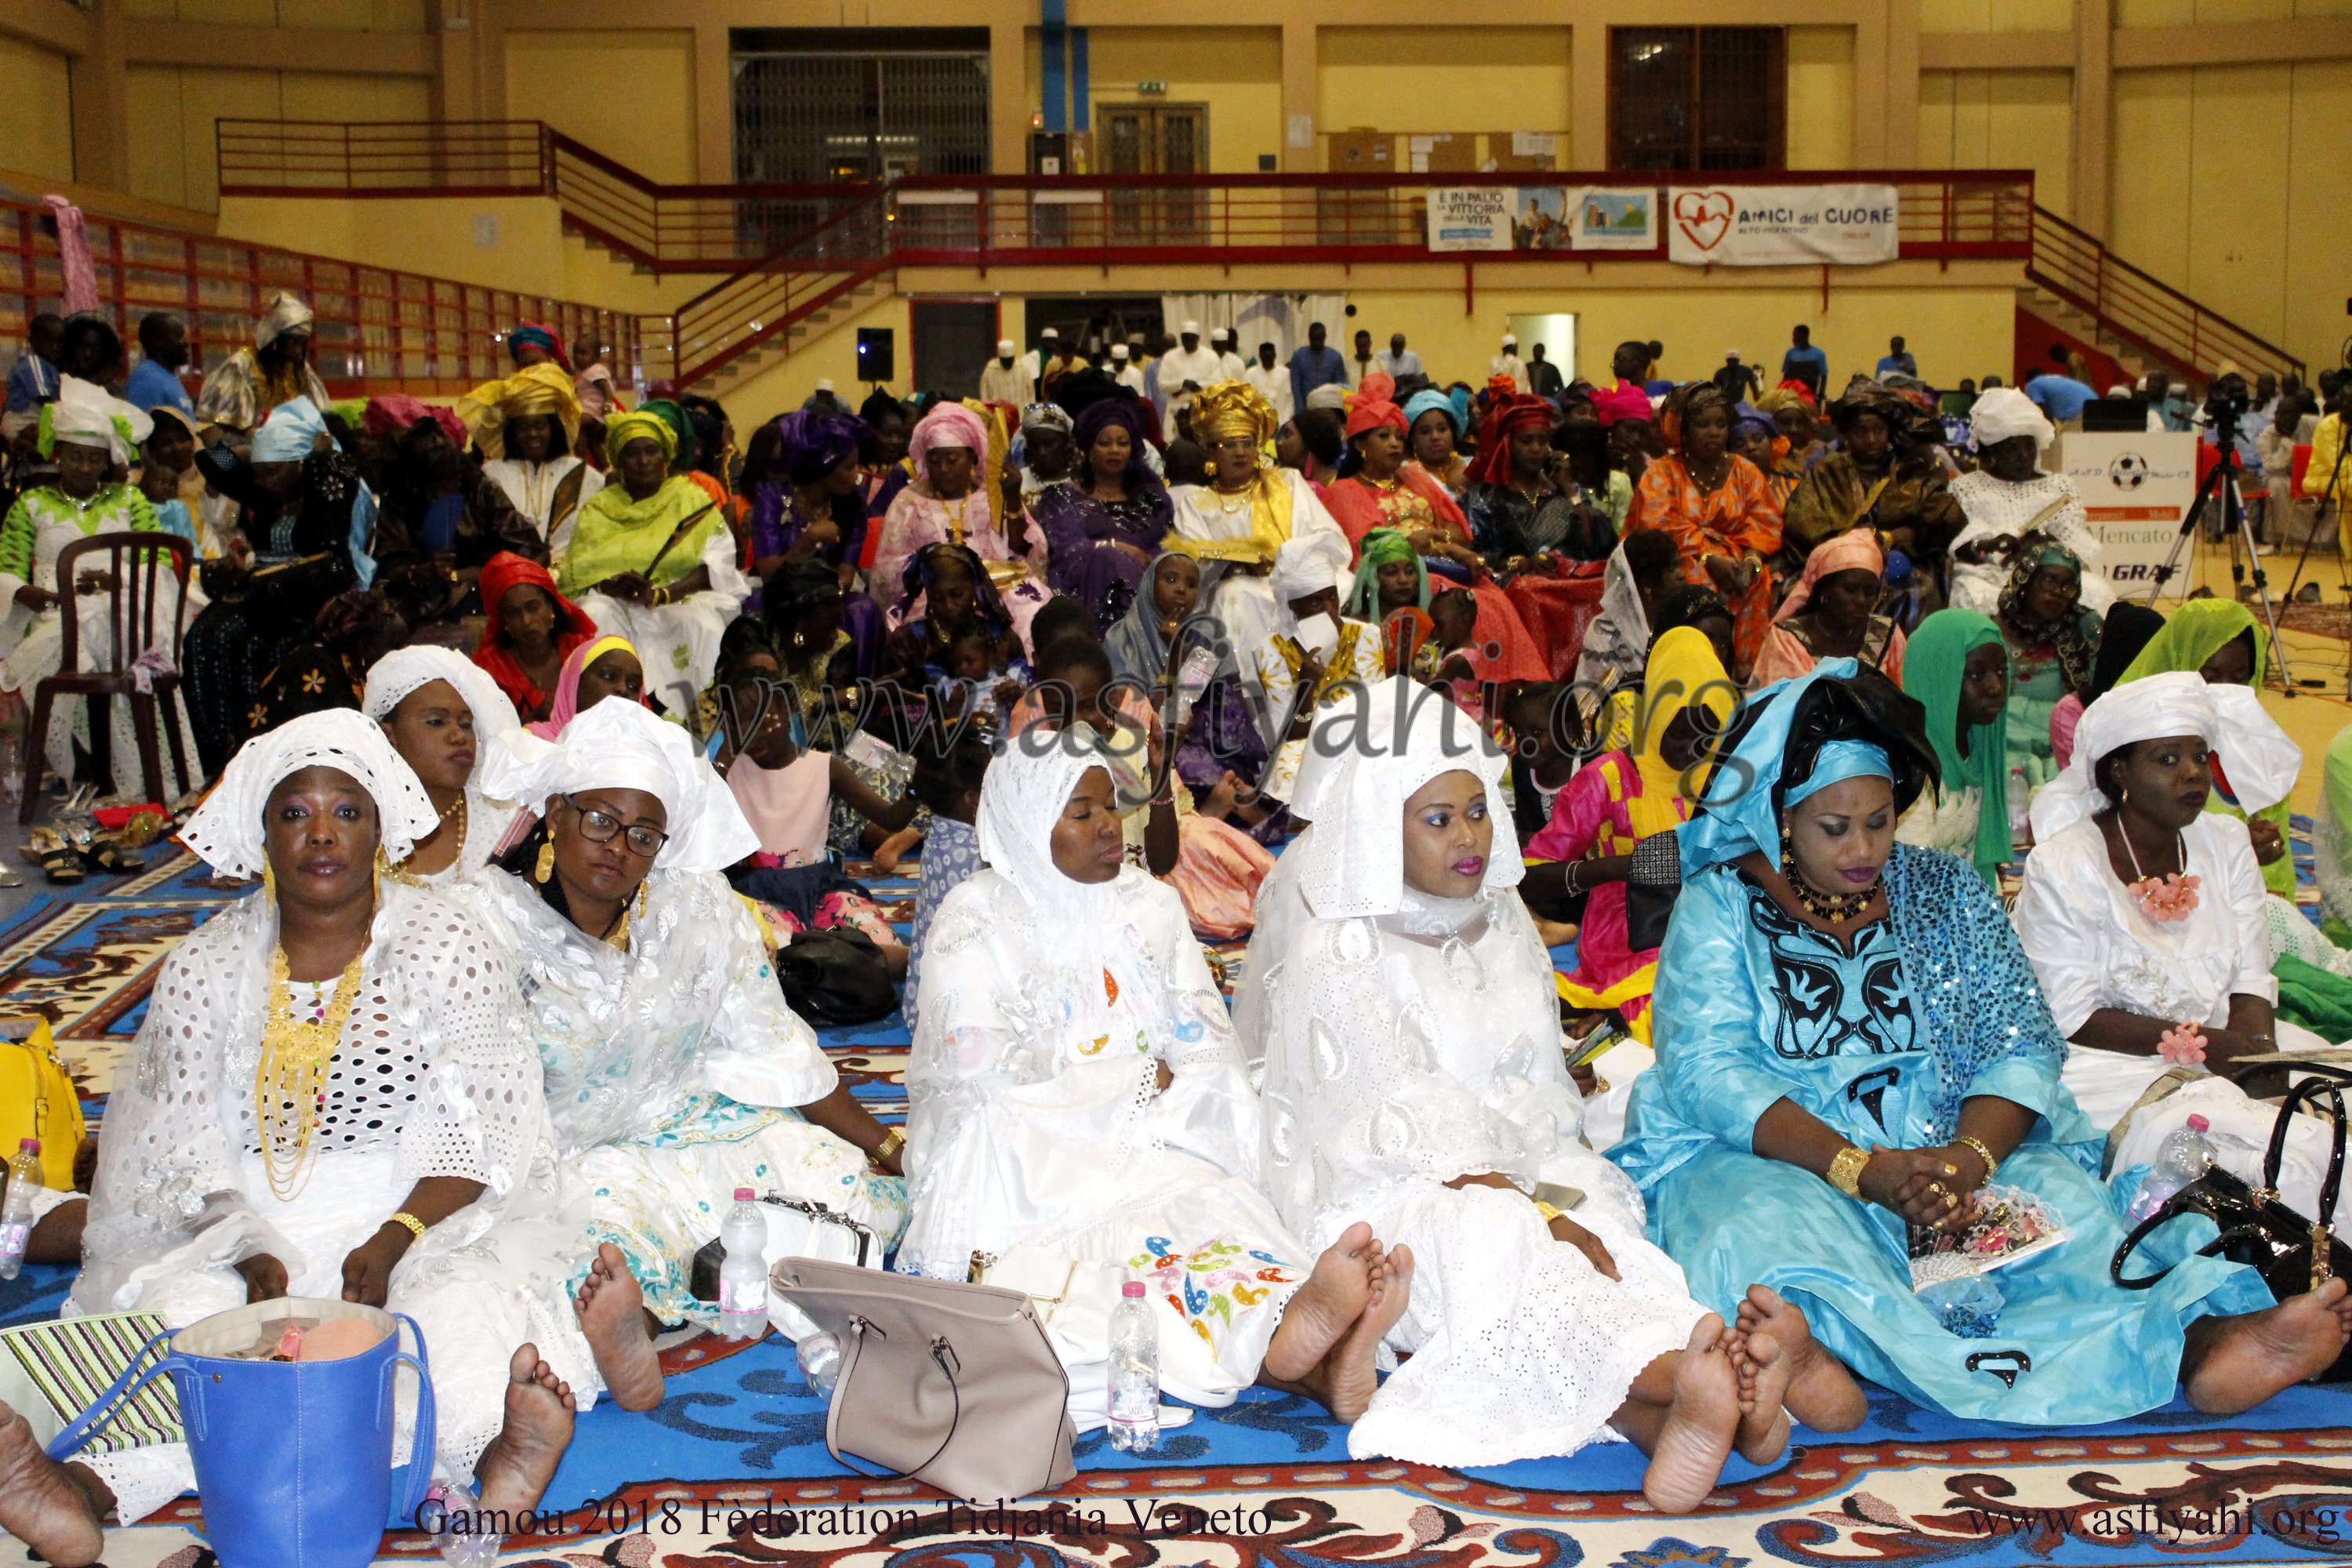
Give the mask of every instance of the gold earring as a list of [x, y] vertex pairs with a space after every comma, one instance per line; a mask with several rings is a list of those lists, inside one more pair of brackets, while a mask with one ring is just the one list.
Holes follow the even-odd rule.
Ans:
[[644, 920], [649, 897], [649, 874], [647, 879], [641, 880], [636, 901], [636, 916], [640, 921]]
[[554, 853], [551, 838], [543, 842], [536, 860], [533, 875], [536, 882], [544, 886], [550, 879], [554, 871]]
[[262, 871], [262, 880], [266, 899], [273, 904], [276, 900], [274, 869], [266, 859]]

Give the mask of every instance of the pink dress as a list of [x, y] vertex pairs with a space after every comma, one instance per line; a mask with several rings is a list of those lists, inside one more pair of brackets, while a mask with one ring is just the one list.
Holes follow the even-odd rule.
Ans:
[[959, 543], [969, 547], [984, 563], [1024, 563], [1027, 575], [1015, 582], [1010, 571], [991, 570], [1025, 647], [1029, 622], [1048, 595], [1041, 582], [1047, 552], [1042, 528], [1029, 527], [1026, 551], [1013, 552], [984, 489], [976, 489], [956, 501], [943, 501], [911, 484], [899, 491], [885, 516], [869, 580], [875, 599], [885, 606], [892, 628], [920, 616], [919, 604], [900, 605], [906, 566], [923, 547], [938, 543]]
[[[1632, 758], [1620, 750], [1601, 754], [1574, 775], [1554, 798], [1549, 821], [1528, 842], [1523, 855], [1529, 861], [1559, 862], [1631, 855], [1641, 837], [1632, 820], [1631, 802], [1643, 795], [1643, 781]], [[1587, 994], [1583, 998], [1569, 994], [1570, 1002], [1586, 1005], [1656, 961], [1656, 948], [1635, 952], [1630, 948], [1626, 882], [1601, 883], [1589, 892], [1578, 936], [1578, 968], [1561, 976], [1564, 984]], [[1628, 1022], [1637, 1018], [1650, 1005], [1647, 986], [1615, 1004]], [[1675, 809], [1678, 820], [1687, 820], [1687, 805], [1677, 799]]]
[[[1749, 689], [1760, 689], [1764, 685], [1804, 675], [1813, 668], [1818, 658], [1785, 623], [1771, 626], [1757, 656], [1748, 682]], [[1862, 660], [1880, 669], [1890, 679], [1899, 684], [1906, 641], [1902, 631], [1885, 616], [1873, 616], [1874, 627], [1866, 637]]]

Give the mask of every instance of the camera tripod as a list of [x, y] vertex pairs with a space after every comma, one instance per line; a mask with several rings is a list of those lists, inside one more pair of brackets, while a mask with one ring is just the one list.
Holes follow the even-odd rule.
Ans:
[[[2269, 633], [2269, 646], [2282, 685], [2291, 689], [2275, 609], [2268, 591], [2268, 576], [2247, 519], [2241, 485], [2242, 469], [2236, 447], [2238, 411], [2226, 406], [2213, 410], [2213, 432], [2220, 458], [2200, 483], [2163, 563], [2156, 570], [2146, 601], [2152, 607], [2174, 573], [2182, 551], [2197, 531], [2207, 501], [2217, 500], [2222, 508], [2223, 533], [2231, 540], [2232, 591], [2243, 586], [2251, 563], [2252, 579]], [[2268, 677], [2268, 671], [2256, 671], [2256, 684]], [[2242, 546], [2245, 553], [2242, 561], [2237, 554]]]

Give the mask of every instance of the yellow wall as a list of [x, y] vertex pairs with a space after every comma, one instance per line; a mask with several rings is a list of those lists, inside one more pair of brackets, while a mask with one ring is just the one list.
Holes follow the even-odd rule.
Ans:
[[9, 37], [0, 37], [0, 103], [6, 104], [5, 151], [0, 156], [9, 166], [47, 178], [70, 181], [75, 174], [69, 65], [65, 56]]
[[[2071, 0], [1918, 0], [1918, 26], [1921, 31], [1938, 33], [2057, 30], [2071, 29], [2074, 23]], [[2118, 12], [2132, 0], [2119, 0]]]
[[2319, 368], [2333, 364], [2346, 334], [2347, 252], [2352, 250], [2352, 186], [2325, 175], [2352, 119], [2352, 61], [2136, 71], [2117, 75], [2114, 122], [2111, 237], [2116, 253]]
[[430, 111], [430, 83], [422, 78], [133, 65], [125, 70], [131, 195], [208, 212], [219, 205], [215, 120], [220, 118], [341, 121], [425, 119]]
[[1921, 72], [1917, 156], [1922, 168], [2033, 168], [2037, 203], [2063, 216], [2072, 216], [2072, 72], [2065, 70], [1930, 70]]
[[1384, 27], [1319, 29], [1318, 129], [1328, 132], [1365, 126], [1397, 133], [1522, 130], [1568, 133], [1570, 104], [1570, 35], [1568, 27]]
[[[698, 181], [693, 32], [687, 29], [642, 29], [621, 32], [507, 32], [506, 46], [506, 113], [509, 118], [541, 121], [656, 182], [679, 184]], [[715, 182], [731, 178], [731, 170], [717, 170], [707, 176]]]
[[[744, 380], [722, 385], [717, 395], [742, 439], [761, 422], [800, 406], [814, 391], [818, 378], [833, 379], [837, 397], [853, 408], [867, 395], [866, 386], [858, 381], [855, 354], [856, 330], [865, 326], [894, 329], [898, 366], [902, 374], [892, 388], [903, 395], [912, 389], [908, 373], [911, 345], [908, 300], [893, 293], [877, 298], [861, 312], [837, 320], [826, 331], [787, 358], [764, 362]], [[1020, 301], [1006, 300], [1005, 331], [1013, 331]]]
[[[1088, 96], [1097, 158], [1102, 151], [1100, 110], [1102, 104], [1202, 104], [1207, 107], [1211, 173], [1253, 173], [1262, 153], [1280, 154], [1283, 145], [1281, 31], [1276, 27], [1088, 27]], [[1034, 112], [1042, 106], [1042, 40], [1034, 29], [1028, 32], [1028, 108]], [[1145, 97], [1136, 88], [1144, 79], [1165, 81], [1166, 92]]]
[[421, 33], [427, 29], [425, 0], [123, 0], [124, 14], [132, 18], [201, 22], [236, 26], [307, 27], [383, 32]]
[[1790, 169], [1842, 169], [1853, 167], [1854, 30], [1849, 26], [1796, 26], [1786, 31], [1787, 92], [1786, 163]]

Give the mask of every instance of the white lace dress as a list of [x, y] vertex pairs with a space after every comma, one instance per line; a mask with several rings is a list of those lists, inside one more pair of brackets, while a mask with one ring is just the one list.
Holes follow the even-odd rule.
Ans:
[[512, 828], [520, 811], [512, 804], [489, 800], [470, 782], [466, 788], [466, 832], [457, 858], [440, 870], [428, 874], [404, 873], [419, 884], [446, 893], [455, 888], [467, 872], [487, 865]]
[[[539, 1076], [509, 969], [477, 923], [437, 893], [385, 882], [360, 976], [362, 988], [332, 1062], [307, 1184], [289, 1200], [275, 1197], [263, 1169], [254, 1090], [278, 916], [266, 897], [251, 896], [186, 937], [165, 961], [128, 1071], [117, 1075], [85, 1238], [84, 1266], [66, 1309], [70, 1313], [152, 1310], [175, 1328], [245, 1303], [247, 1287], [234, 1264], [264, 1254], [285, 1264], [289, 1295], [341, 1299], [344, 1257], [380, 1230], [422, 1177], [459, 1177], [486, 1184], [481, 1198], [425, 1232], [394, 1270], [387, 1310], [415, 1318], [430, 1348], [442, 1473], [464, 1479], [501, 1425], [508, 1359], [530, 1341], [589, 1406], [603, 1385], [568, 1298], [575, 1227], [562, 1219]], [[170, 1445], [87, 1459], [117, 1493], [121, 1519], [131, 1522], [194, 1484], [184, 1446]], [[394, 1450], [405, 1453], [411, 1415], [403, 1405]], [[298, 1006], [323, 988], [295, 985]]]
[[[1112, 882], [1087, 888], [1066, 881], [1066, 920], [1041, 921], [1016, 885], [995, 868], [980, 872], [950, 893], [930, 927], [921, 977], [920, 1026], [908, 1065], [910, 1223], [897, 1267], [929, 1277], [964, 1279], [972, 1253], [1001, 1254], [1019, 1245], [1135, 1270], [1149, 1285], [1159, 1316], [1162, 1388], [1194, 1404], [1223, 1407], [1255, 1380], [1283, 1310], [1312, 1263], [1257, 1187], [1261, 1123], [1221, 996], [1176, 892], [1129, 866]], [[1071, 1413], [1083, 1427], [1102, 1423], [1108, 1347], [1098, 1319], [1076, 1337], [1055, 1335], [1070, 1380]], [[1154, 1091], [1161, 1063], [1173, 1074], [1170, 1089]]]
[[[2099, 824], [2087, 817], [2037, 845], [2029, 856], [2012, 918], [2061, 1034], [2070, 1036], [2100, 1008], [2115, 1008], [2168, 1021], [2226, 1027], [2232, 994], [2244, 994], [2276, 1002], [2268, 901], [2244, 821], [2209, 811], [2184, 828], [2188, 871], [2201, 878], [2199, 904], [2183, 921], [2158, 922], [2144, 913], [2112, 870]], [[2109, 1173], [2152, 1163], [2164, 1139], [2192, 1113], [2205, 1115], [2213, 1129], [2252, 1144], [2251, 1152], [2223, 1145], [2223, 1163], [2257, 1184], [2276, 1114], [2221, 1077], [2201, 1076], [2133, 1116], [2141, 1095], [2172, 1068], [2164, 1058], [2074, 1045], [2069, 1046], [2062, 1079], [2091, 1122], [2105, 1132], [2130, 1118], [2127, 1132], [2115, 1143]], [[2306, 1215], [2314, 1213], [2330, 1149], [2324, 1124], [2310, 1117], [2299, 1117], [2291, 1131], [2279, 1188], [2286, 1202]], [[2283, 1019], [2276, 1027], [2283, 1045], [2327, 1043]]]
[[[2102, 616], [2116, 600], [2113, 587], [2100, 563], [2103, 549], [2071, 480], [2063, 475], [2039, 474], [2015, 484], [1979, 469], [1953, 479], [1949, 491], [1968, 520], [1953, 542], [1953, 549], [2005, 535], [2015, 537], [2029, 529], [2052, 536], [2074, 552], [2083, 564], [2080, 605]], [[1997, 616], [2000, 595], [2011, 574], [2008, 564], [1992, 562], [1974, 564], [1953, 559], [1949, 599], [1951, 605]]]
[[[1412, 1358], [1386, 1381], [1349, 1435], [1349, 1454], [1456, 1467], [1565, 1453], [1617, 1436], [1606, 1425], [1638, 1373], [1659, 1355], [1683, 1348], [1706, 1310], [1690, 1297], [1681, 1268], [1644, 1237], [1644, 1205], [1631, 1181], [1581, 1141], [1581, 1104], [1566, 1070], [1548, 956], [1516, 891], [1503, 886], [1467, 901], [1439, 901], [1407, 889], [1397, 915], [1295, 921], [1280, 952], [1251, 952], [1253, 971], [1263, 959], [1264, 1080], [1270, 1186], [1285, 1216], [1315, 1247], [1361, 1218], [1387, 1246], [1410, 1245], [1417, 1262], [1409, 1308], [1387, 1344]], [[1554, 1238], [1528, 1197], [1483, 1185], [1446, 1187], [1457, 1175], [1502, 1173], [1524, 1192], [1549, 1182], [1583, 1193], [1570, 1217], [1604, 1242], [1623, 1279], [1610, 1281], [1575, 1247]]]
[[717, 1235], [738, 1184], [823, 1203], [874, 1228], [887, 1249], [905, 1222], [904, 1184], [871, 1171], [863, 1152], [797, 1112], [834, 1091], [838, 1077], [808, 1025], [790, 1010], [750, 909], [719, 874], [656, 869], [647, 876], [643, 908], [632, 900], [627, 952], [586, 936], [545, 902], [535, 886], [495, 868], [482, 868], [459, 883], [458, 894], [510, 954], [530, 1016], [565, 1184], [588, 1212], [583, 1259], [606, 1240], [626, 1252], [650, 1310], [665, 1322], [717, 1322], [716, 1304], [695, 1300], [689, 1290], [693, 1253]]

